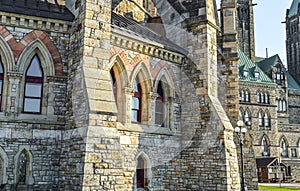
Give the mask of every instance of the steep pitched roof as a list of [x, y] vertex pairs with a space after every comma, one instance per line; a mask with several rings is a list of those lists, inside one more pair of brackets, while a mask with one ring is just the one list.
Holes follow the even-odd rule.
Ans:
[[276, 60], [280, 59], [278, 55], [278, 54], [274, 55], [272, 57], [266, 58], [256, 63], [262, 70], [262, 71], [267, 72], [268, 72], [273, 68], [271, 67], [275, 64]]
[[[239, 81], [243, 81], [257, 83], [263, 83], [274, 84], [274, 83], [259, 67], [252, 62], [250, 58], [248, 58], [239, 48], [238, 51], [238, 55], [240, 59], [239, 62], [238, 66], [239, 70]], [[249, 73], [247, 77], [244, 76], [243, 71], [245, 71], [245, 69]], [[259, 74], [259, 78], [257, 78], [256, 79], [255, 74], [257, 71]]]
[[289, 90], [300, 90], [300, 86], [299, 85], [295, 80], [290, 74], [291, 73], [287, 72], [288, 87]]
[[288, 17], [290, 17], [296, 14], [297, 14], [298, 8], [298, 6], [300, 2], [300, 0], [293, 0], [293, 1], [290, 8], [288, 13]]
[[0, 11], [12, 13], [22, 14], [25, 15], [41, 17], [55, 19], [68, 21], [72, 21], [74, 20], [74, 16], [67, 8], [67, 7], [62, 5], [50, 3], [46, 1], [36, 0], [18, 0], [14, 1], [10, 0], [0, 0]]
[[150, 43], [159, 43], [160, 47], [162, 44], [164, 48], [171, 51], [179, 53], [185, 55], [187, 55], [188, 51], [179, 46], [174, 43], [165, 37], [163, 35], [156, 32], [150, 28], [146, 26], [131, 19], [121, 15], [114, 12], [112, 12], [112, 28], [118, 30], [122, 32], [122, 34], [127, 34], [135, 38], [136, 39], [141, 39], [145, 40]]

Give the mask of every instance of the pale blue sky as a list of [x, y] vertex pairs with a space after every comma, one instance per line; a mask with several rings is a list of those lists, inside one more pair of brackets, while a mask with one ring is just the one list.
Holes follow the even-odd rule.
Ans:
[[[266, 48], [268, 48], [268, 57], [278, 54], [282, 60], [284, 64], [286, 64], [285, 35], [285, 24], [280, 23], [285, 20], [286, 10], [289, 9], [291, 4], [292, 4], [292, 0], [253, 0], [253, 3], [258, 3], [254, 8], [255, 38], [256, 56], [262, 57], [266, 57]], [[217, 0], [218, 8], [220, 0]]]
[[254, 11], [255, 19], [254, 17], [255, 27], [255, 36], [256, 56], [265, 57], [266, 53], [266, 48], [268, 48], [268, 55], [269, 57], [273, 55], [278, 54], [285, 65], [286, 63], [286, 56], [285, 41], [286, 37], [285, 32], [285, 24], [280, 22], [285, 21], [286, 10], [289, 9], [291, 4], [292, 4], [292, 0], [253, 0], [253, 3], [259, 4], [254, 7]]

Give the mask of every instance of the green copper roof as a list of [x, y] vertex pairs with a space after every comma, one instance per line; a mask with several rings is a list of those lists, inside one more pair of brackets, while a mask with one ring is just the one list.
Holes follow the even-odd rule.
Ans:
[[[238, 50], [238, 54], [239, 58], [240, 58], [238, 67], [239, 69], [239, 81], [244, 81], [248, 82], [261, 83], [275, 84], [257, 65], [252, 62], [250, 58], [248, 58], [239, 48]], [[244, 71], [248, 71], [248, 75], [246, 78], [244, 75]], [[255, 77], [255, 73], [259, 73], [259, 77], [257, 78]]]
[[293, 0], [292, 4], [289, 10], [288, 17], [290, 17], [296, 14], [297, 14], [298, 6], [300, 2], [300, 0]]
[[288, 71], [287, 73], [288, 87], [289, 90], [300, 90], [300, 86], [299, 85], [295, 80], [289, 73]]
[[269, 72], [272, 68], [272, 67], [276, 61], [277, 60], [279, 59], [280, 60], [279, 56], [278, 55], [278, 54], [275, 55], [271, 57], [267, 58], [264, 58], [266, 59], [260, 61], [256, 63], [262, 70], [262, 71], [267, 72]]

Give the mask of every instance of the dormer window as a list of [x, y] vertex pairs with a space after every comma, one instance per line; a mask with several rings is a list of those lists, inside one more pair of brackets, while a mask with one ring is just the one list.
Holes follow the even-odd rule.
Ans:
[[255, 79], [260, 79], [260, 73], [259, 72], [255, 72]]
[[243, 76], [246, 77], [248, 77], [249, 73], [247, 70], [244, 70], [243, 72]]

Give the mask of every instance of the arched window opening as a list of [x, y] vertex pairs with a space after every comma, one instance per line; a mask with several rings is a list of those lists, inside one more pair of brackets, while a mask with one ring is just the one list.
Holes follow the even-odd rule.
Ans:
[[250, 101], [250, 98], [248, 90], [245, 90], [245, 101], [248, 102]]
[[282, 100], [279, 100], [279, 111], [283, 111], [283, 105]]
[[240, 120], [243, 120], [243, 112], [241, 108], [239, 111], [239, 114]]
[[268, 104], [269, 102], [269, 96], [266, 92], [265, 94], [265, 103]]
[[251, 119], [250, 112], [247, 110], [246, 109], [244, 116], [245, 123], [246, 125], [250, 125], [251, 123]]
[[241, 101], [245, 101], [245, 93], [243, 89], [241, 92]]
[[264, 103], [265, 101], [265, 97], [263, 92], [260, 93], [261, 99], [261, 103]]
[[17, 178], [18, 178], [17, 180], [18, 184], [26, 184], [27, 182], [28, 173], [29, 161], [29, 156], [26, 150], [23, 150], [20, 154], [18, 161], [18, 165]]
[[261, 111], [260, 110], [258, 114], [259, 122], [259, 126], [262, 127], [263, 125], [263, 119]]
[[262, 156], [269, 156], [269, 147], [266, 137], [263, 137], [261, 144], [262, 146]]
[[277, 98], [275, 102], [276, 102], [276, 110], [279, 111], [279, 102]]
[[261, 103], [261, 97], [260, 92], [257, 92], [257, 103]]
[[286, 102], [284, 99], [282, 102], [282, 111], [287, 111]]
[[139, 156], [137, 160], [136, 177], [136, 187], [139, 188], [144, 188], [146, 190], [148, 188], [148, 184], [147, 169], [146, 161], [144, 160], [142, 156]]
[[283, 157], [287, 157], [288, 155], [287, 151], [287, 147], [286, 142], [284, 138], [281, 139], [280, 148], [281, 156]]
[[134, 81], [134, 92], [132, 98], [132, 122], [141, 122], [142, 106], [141, 108], [142, 102], [142, 92], [141, 87], [136, 78]]
[[4, 71], [2, 61], [0, 56], [0, 112], [2, 110], [2, 106], [1, 108], [2, 103], [2, 99], [3, 95], [2, 97], [3, 87], [4, 73]]
[[162, 81], [159, 81], [157, 89], [157, 96], [155, 104], [155, 124], [164, 127], [164, 120], [165, 116], [164, 111], [164, 104], [165, 100], [164, 95], [164, 91]]
[[111, 69], [110, 72], [110, 78], [112, 86], [115, 99], [115, 100], [117, 104], [118, 99], [117, 101], [117, 82], [115, 73], [113, 69]]
[[269, 117], [268, 112], [265, 112], [264, 121], [265, 127], [269, 127], [270, 125], [270, 121]]
[[37, 55], [35, 55], [31, 61], [31, 62], [26, 72], [25, 79], [24, 102], [23, 100], [23, 112], [28, 113], [41, 113], [42, 100], [43, 82], [43, 72], [40, 61]]

